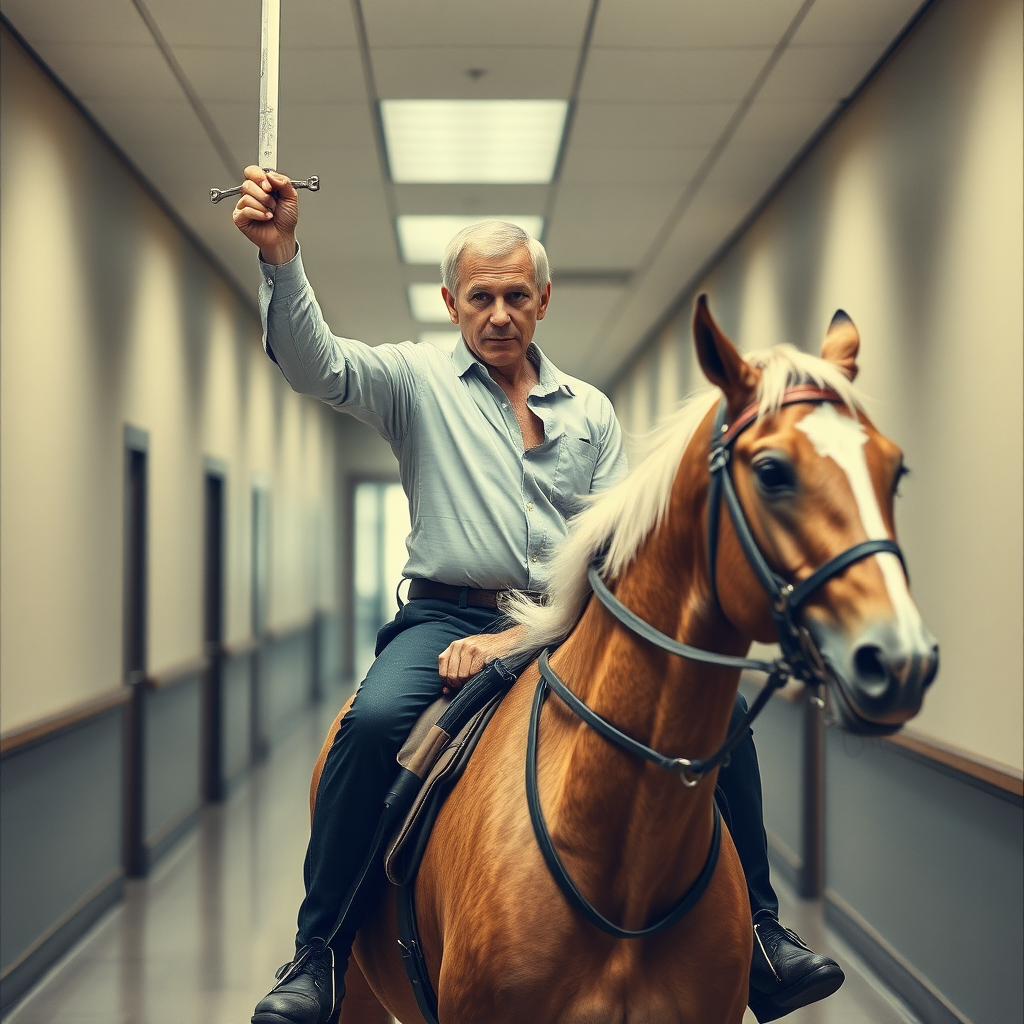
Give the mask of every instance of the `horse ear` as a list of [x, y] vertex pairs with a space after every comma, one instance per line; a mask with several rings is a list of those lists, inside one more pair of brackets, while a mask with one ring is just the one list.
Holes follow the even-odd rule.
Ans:
[[852, 381], [856, 378], [859, 369], [856, 362], [860, 344], [858, 331], [852, 320], [844, 310], [840, 309], [834, 314], [822, 345], [821, 355], [823, 359], [834, 364]]
[[757, 371], [747, 363], [728, 337], [722, 332], [709, 311], [706, 294], [700, 294], [696, 303], [693, 325], [695, 344], [700, 365], [707, 378], [721, 389], [732, 407], [741, 407], [747, 404], [756, 389], [758, 377]]

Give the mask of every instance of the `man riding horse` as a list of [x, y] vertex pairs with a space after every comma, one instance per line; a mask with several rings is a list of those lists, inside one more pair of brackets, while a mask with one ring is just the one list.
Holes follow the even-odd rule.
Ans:
[[[560, 372], [532, 341], [537, 324], [547, 312], [551, 289], [545, 248], [515, 225], [491, 220], [465, 229], [449, 242], [442, 265], [442, 295], [462, 337], [450, 357], [434, 347], [408, 343], [371, 347], [330, 333], [304, 272], [296, 238], [298, 195], [286, 177], [251, 165], [232, 220], [260, 250], [260, 304], [266, 350], [295, 390], [318, 398], [374, 427], [389, 442], [399, 461], [412, 524], [404, 576], [411, 580], [408, 602], [378, 635], [376, 657], [339, 729], [321, 775], [304, 870], [306, 895], [298, 912], [297, 953], [284, 978], [256, 1007], [252, 1024], [326, 1024], [344, 993], [334, 993], [335, 960], [343, 969], [360, 923], [357, 905], [334, 932], [339, 915], [369, 850], [387, 792], [397, 772], [396, 755], [422, 711], [513, 647], [519, 627], [504, 630], [497, 597], [506, 590], [541, 592], [544, 554], [566, 533], [566, 519], [580, 507], [579, 496], [604, 489], [625, 476], [626, 461], [618, 422], [608, 399], [594, 387]], [[778, 921], [778, 901], [770, 883], [757, 756], [749, 731], [717, 778], [747, 882], [755, 935], [750, 998], [759, 1021], [773, 1020], [835, 991], [845, 976], [835, 961], [814, 952]], [[737, 723], [747, 707], [739, 696], [732, 722]]]

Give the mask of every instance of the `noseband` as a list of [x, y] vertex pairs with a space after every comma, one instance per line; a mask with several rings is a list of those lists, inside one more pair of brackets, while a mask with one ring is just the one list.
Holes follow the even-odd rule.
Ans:
[[[544, 821], [537, 780], [537, 744], [540, 713], [549, 688], [590, 727], [619, 748], [678, 775], [686, 787], [695, 787], [703, 776], [722, 764], [773, 695], [791, 677], [813, 688], [816, 702], [822, 703], [816, 692], [829, 676], [823, 658], [806, 628], [795, 621], [795, 615], [809, 596], [850, 565], [878, 553], [895, 554], [907, 571], [900, 547], [890, 539], [872, 539], [855, 544], [819, 567], [795, 586], [771, 569], [755, 540], [734, 487], [729, 468], [732, 449], [738, 437], [758, 419], [759, 405], [752, 402], [730, 425], [727, 421], [727, 402], [723, 396], [714, 416], [709, 457], [708, 556], [712, 591], [719, 606], [716, 576], [720, 516], [723, 500], [744, 555], [767, 594], [782, 656], [770, 662], [721, 654], [690, 646], [662, 633], [626, 607], [606, 587], [595, 560], [588, 569], [588, 578], [597, 599], [622, 626], [661, 650], [693, 661], [718, 667], [767, 673], [766, 683], [740, 723], [713, 754], [704, 759], [665, 756], [627, 735], [589, 708], [550, 667], [546, 649], [539, 657], [540, 674], [530, 716], [526, 763], [527, 800], [535, 836], [551, 874], [571, 904], [593, 924], [617, 938], [638, 938], [652, 936], [676, 923], [699, 900], [714, 874], [720, 846], [720, 814], [715, 803], [712, 840], [702, 872], [676, 905], [658, 922], [638, 931], [625, 930], [605, 918], [578, 889], [563, 865]], [[786, 389], [779, 407], [797, 404], [844, 403], [836, 392], [806, 383]]]

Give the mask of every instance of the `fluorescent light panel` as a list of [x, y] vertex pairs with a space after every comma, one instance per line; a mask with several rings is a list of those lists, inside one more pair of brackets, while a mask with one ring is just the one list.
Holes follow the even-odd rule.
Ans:
[[392, 180], [397, 183], [455, 183], [542, 184], [552, 181], [569, 104], [562, 100], [382, 100], [380, 108]]
[[544, 218], [536, 215], [515, 216], [511, 215], [477, 216], [464, 216], [400, 215], [397, 219], [397, 230], [403, 261], [412, 264], [440, 264], [445, 247], [456, 233], [469, 225], [486, 220], [500, 220], [514, 222], [534, 238], [539, 238], [543, 232]]
[[451, 323], [446, 304], [442, 297], [439, 283], [413, 283], [408, 286], [408, 294], [410, 310], [414, 320], [423, 323]]
[[452, 352], [458, 343], [461, 337], [461, 333], [458, 329], [453, 331], [426, 331], [420, 333], [419, 338], [421, 343], [429, 344], [439, 348], [448, 353]]

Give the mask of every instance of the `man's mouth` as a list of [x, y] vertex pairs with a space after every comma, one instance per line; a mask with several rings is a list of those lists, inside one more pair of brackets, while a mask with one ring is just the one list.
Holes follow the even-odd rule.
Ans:
[[513, 336], [492, 337], [488, 336], [481, 339], [483, 341], [506, 342], [510, 342], [516, 340]]

